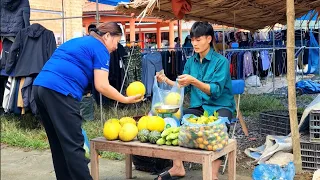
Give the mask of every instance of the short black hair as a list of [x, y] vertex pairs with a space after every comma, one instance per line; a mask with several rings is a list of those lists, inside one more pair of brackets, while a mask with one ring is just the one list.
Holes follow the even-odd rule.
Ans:
[[203, 36], [210, 36], [212, 37], [212, 41], [209, 45], [213, 47], [213, 42], [215, 39], [214, 35], [214, 31], [212, 25], [207, 22], [197, 21], [192, 26], [190, 32], [190, 37], [193, 38], [195, 37], [196, 38]]
[[88, 27], [88, 32], [89, 34], [91, 30], [92, 31], [94, 29], [96, 29], [96, 25], [94, 24], [90, 24]]
[[215, 33], [214, 32], [212, 25], [207, 22], [203, 22], [197, 21], [199, 22], [195, 22], [192, 26], [190, 32], [190, 36], [191, 38], [195, 37], [197, 38], [203, 36], [211, 36]]

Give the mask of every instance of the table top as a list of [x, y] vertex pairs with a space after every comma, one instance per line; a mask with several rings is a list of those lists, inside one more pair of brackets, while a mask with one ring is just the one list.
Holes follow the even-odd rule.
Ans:
[[[198, 149], [192, 149], [178, 146], [174, 146], [160, 145], [148, 143], [141, 143], [140, 141], [136, 140], [135, 140], [128, 142], [124, 142], [119, 140], [109, 141], [107, 140], [103, 137], [99, 137], [91, 140], [91, 142], [102, 143], [106, 144], [109, 146], [113, 146], [111, 145], [118, 146], [122, 146], [134, 148], [134, 147], [145, 148], [161, 150], [176, 151], [186, 152], [190, 153], [199, 154], [205, 155], [203, 154], [212, 154], [213, 152], [214, 151], [210, 151]], [[229, 146], [235, 146], [236, 144], [236, 140], [232, 139], [229, 139], [229, 143], [223, 148], [225, 148]]]

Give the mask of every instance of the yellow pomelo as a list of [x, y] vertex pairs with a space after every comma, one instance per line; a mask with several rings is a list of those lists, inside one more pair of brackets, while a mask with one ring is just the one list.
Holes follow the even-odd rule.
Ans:
[[149, 118], [149, 116], [144, 116], [140, 118], [137, 124], [138, 124], [137, 127], [138, 125], [138, 129], [139, 131], [143, 129], [147, 129], [147, 125]]
[[122, 126], [118, 123], [116, 122], [110, 123], [112, 122], [107, 123], [107, 121], [104, 125], [103, 132], [104, 137], [108, 140], [114, 140], [118, 139], [119, 134], [121, 127]]
[[121, 128], [121, 129], [119, 133], [119, 139], [126, 142], [128, 141], [132, 141], [137, 135], [138, 133], [138, 129], [136, 125], [129, 123], [124, 124]]
[[163, 131], [165, 127], [165, 123], [164, 119], [158, 116], [150, 116], [150, 117], [147, 124], [147, 129], [150, 131], [157, 131], [161, 132]]
[[180, 97], [181, 98], [179, 93], [173, 92], [169, 93], [165, 98], [165, 104], [168, 105], [179, 105], [180, 101]]
[[127, 96], [132, 96], [139, 95], [139, 94], [143, 96], [145, 95], [146, 89], [143, 83], [139, 81], [135, 81], [135, 82], [130, 83], [127, 89], [126, 88], [126, 92]]
[[136, 125], [136, 121], [132, 118], [130, 117], [124, 117], [119, 120], [121, 121], [119, 121], [121, 126], [122, 126], [127, 123], [130, 123]]

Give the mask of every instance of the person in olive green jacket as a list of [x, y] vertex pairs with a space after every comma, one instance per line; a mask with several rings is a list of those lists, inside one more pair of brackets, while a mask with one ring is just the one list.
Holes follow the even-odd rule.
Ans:
[[[183, 75], [178, 76], [177, 80], [180, 86], [185, 87], [187, 91], [190, 91], [191, 99], [189, 108], [184, 110], [183, 114], [193, 114], [200, 117], [206, 110], [210, 115], [217, 111], [221, 117], [227, 117], [230, 121], [235, 110], [235, 103], [232, 91], [232, 85], [229, 67], [229, 63], [227, 59], [214, 50], [214, 31], [211, 24], [204, 22], [195, 22], [192, 27], [190, 32], [191, 40], [195, 53], [192, 57], [188, 59], [185, 65]], [[185, 170], [182, 161], [174, 160], [173, 165], [171, 169], [160, 174], [155, 179], [163, 180], [170, 179], [176, 179], [185, 176]], [[213, 180], [218, 180], [218, 171], [224, 157], [223, 157], [213, 162]], [[160, 82], [164, 82], [172, 86], [176, 83], [162, 74], [157, 76], [157, 80]]]

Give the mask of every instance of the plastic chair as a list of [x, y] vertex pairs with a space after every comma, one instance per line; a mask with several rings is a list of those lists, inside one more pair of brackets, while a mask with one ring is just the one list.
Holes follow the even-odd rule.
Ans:
[[[234, 119], [230, 122], [235, 124], [232, 132], [231, 138], [234, 139], [235, 132], [237, 123], [239, 121], [246, 136], [248, 136], [248, 131], [245, 123], [242, 117], [242, 115], [240, 109], [240, 98], [242, 93], [243, 95], [245, 88], [245, 81], [243, 80], [232, 80], [232, 90], [236, 103], [236, 119]], [[223, 166], [222, 174], [224, 174], [226, 167], [228, 159], [228, 155], [227, 155], [223, 165], [220, 166]]]

